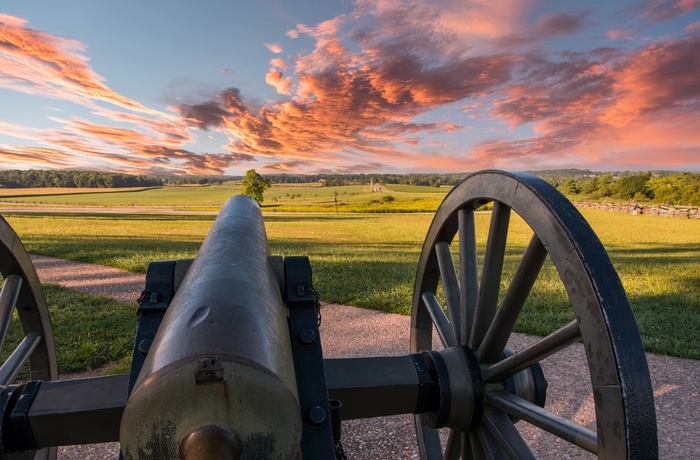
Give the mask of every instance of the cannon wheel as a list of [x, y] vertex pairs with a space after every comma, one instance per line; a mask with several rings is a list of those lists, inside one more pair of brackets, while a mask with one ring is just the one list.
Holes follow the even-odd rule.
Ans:
[[[475, 379], [481, 379], [481, 396], [475, 396], [475, 404], [481, 404], [481, 417], [460, 426], [448, 426], [449, 435], [441, 441], [438, 428], [429, 428], [424, 416], [415, 416], [418, 442], [422, 459], [490, 458], [504, 456], [515, 458], [534, 457], [516, 427], [514, 420], [532, 424], [603, 458], [655, 458], [658, 449], [653, 394], [644, 351], [629, 303], [620, 281], [602, 245], [588, 224], [570, 202], [543, 180], [526, 174], [484, 171], [471, 175], [449, 193], [435, 215], [422, 250], [415, 285], [411, 326], [411, 352], [432, 350], [434, 327], [445, 348], [460, 346], [477, 359], [481, 375], [463, 375], [464, 380], [476, 385]], [[505, 379], [579, 341], [583, 342], [592, 385], [597, 434], [505, 390]], [[568, 294], [575, 320], [548, 336], [504, 359], [509, 353], [505, 347], [547, 256], [551, 259]], [[513, 212], [520, 216], [535, 232], [498, 306], [510, 216]], [[475, 209], [492, 202], [493, 209], [482, 262], [478, 262], [475, 223]], [[449, 246], [459, 246], [456, 266]], [[450, 381], [451, 388], [464, 388], [464, 382]], [[445, 310], [437, 299], [445, 296]], [[465, 411], [478, 412], [464, 406]]]
[[[16, 383], [17, 376], [25, 364], [29, 363], [29, 380], [53, 380], [57, 378], [57, 366], [53, 335], [46, 301], [42, 291], [38, 276], [29, 256], [17, 235], [4, 218], [0, 217], [0, 272], [3, 282], [0, 294], [0, 350], [4, 350], [5, 340], [11, 327], [19, 327], [12, 319], [15, 308], [25, 335], [0, 367], [0, 389]], [[38, 459], [56, 459], [56, 448], [47, 448], [37, 451], [33, 458]]]

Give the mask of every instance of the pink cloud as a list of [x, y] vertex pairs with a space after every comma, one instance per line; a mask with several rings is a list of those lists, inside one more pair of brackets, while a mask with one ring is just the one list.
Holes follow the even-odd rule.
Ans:
[[[493, 39], [518, 32], [524, 25], [523, 16], [530, 7], [532, 2], [528, 0], [477, 0], [473, 1], [449, 0], [437, 0], [429, 2], [392, 0], [359, 0], [356, 14], [365, 14], [375, 18], [384, 29], [376, 29], [386, 31], [386, 35], [395, 36], [402, 35], [402, 28], [408, 27], [412, 31], [418, 29], [440, 31], [445, 31], [445, 35], [451, 36], [456, 49], [470, 49]], [[451, 46], [447, 42], [443, 46]], [[410, 32], [404, 34], [410, 37]], [[425, 38], [424, 34], [419, 38]]]
[[692, 23], [685, 27], [684, 30], [685, 31], [690, 32], [688, 31], [699, 30], [700, 28], [700, 21], [699, 21]]
[[283, 52], [282, 46], [277, 43], [264, 43], [264, 45], [267, 49], [273, 53], [278, 54]]
[[272, 66], [279, 69], [283, 71], [285, 71], [289, 69], [289, 65], [285, 63], [285, 62], [282, 58], [278, 57], [277, 58], [273, 58], [270, 62], [271, 66]]
[[632, 40], [636, 38], [636, 35], [631, 31], [627, 29], [611, 29], [604, 33], [605, 37], [611, 40], [623, 39], [628, 40]]
[[647, 112], [682, 111], [697, 110], [700, 105], [700, 81], [697, 77], [700, 73], [700, 35], [695, 35], [685, 39], [651, 45], [641, 50], [612, 70], [616, 81], [613, 87], [616, 93], [615, 101], [600, 119], [615, 126], [625, 126], [638, 116]]
[[700, 74], [700, 36], [696, 35], [684, 39], [649, 45], [631, 53], [598, 60], [592, 55], [570, 55], [567, 61], [530, 60], [519, 80], [503, 91], [504, 97], [495, 101], [493, 113], [514, 126], [531, 123], [535, 134], [533, 138], [510, 141], [496, 140], [483, 143], [472, 152], [475, 158], [491, 158], [501, 164], [545, 161], [556, 156], [560, 162], [563, 154], [575, 164], [580, 162], [663, 167], [672, 165], [697, 164], [700, 153], [700, 138], [697, 133], [700, 128], [700, 81], [694, 76]]
[[656, 21], [662, 21], [685, 15], [700, 7], [700, 0], [646, 0], [646, 1], [642, 8], [642, 15]]

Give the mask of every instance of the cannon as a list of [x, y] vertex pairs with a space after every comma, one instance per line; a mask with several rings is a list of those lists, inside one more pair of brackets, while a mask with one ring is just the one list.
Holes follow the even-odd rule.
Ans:
[[[340, 421], [400, 414], [413, 414], [421, 459], [534, 458], [518, 428], [532, 426], [602, 458], [657, 458], [658, 448], [653, 394], [645, 355], [627, 296], [602, 244], [574, 206], [548, 183], [531, 175], [488, 170], [472, 174], [450, 191], [435, 214], [421, 251], [413, 293], [409, 353], [399, 356], [323, 359], [319, 328], [319, 299], [313, 284], [310, 260], [305, 256], [271, 256], [258, 203], [242, 195], [227, 200], [194, 260], [154, 261], [148, 265], [145, 288], [138, 305], [139, 320], [130, 374], [58, 381], [55, 351], [48, 312], [36, 273], [19, 239], [3, 219], [0, 229], [0, 269], [4, 282], [0, 296], [0, 337], [6, 337], [13, 311], [18, 314], [25, 337], [0, 367], [0, 457], [10, 459], [48, 459], [56, 457], [56, 446], [119, 441], [123, 458], [184, 459], [333, 459], [340, 455]], [[547, 409], [548, 382], [540, 362], [581, 341], [584, 346], [596, 427], [582, 426]], [[508, 343], [545, 263], [551, 264], [566, 292], [574, 320], [554, 332], [514, 351]], [[513, 274], [503, 275], [509, 227], [520, 218], [533, 232]], [[482, 232], [475, 224], [477, 209], [490, 209], [489, 231]], [[19, 370], [28, 364], [28, 380], [16, 381]]]

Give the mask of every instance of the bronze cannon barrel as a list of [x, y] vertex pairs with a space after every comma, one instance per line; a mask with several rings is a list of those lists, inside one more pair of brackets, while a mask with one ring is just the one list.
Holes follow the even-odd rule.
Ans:
[[218, 216], [164, 316], [126, 406], [119, 431], [124, 458], [194, 459], [205, 458], [256, 458], [291, 459], [298, 453], [302, 427], [286, 313], [276, 272], [270, 261], [268, 243], [259, 207], [255, 201], [242, 195], [229, 198]]

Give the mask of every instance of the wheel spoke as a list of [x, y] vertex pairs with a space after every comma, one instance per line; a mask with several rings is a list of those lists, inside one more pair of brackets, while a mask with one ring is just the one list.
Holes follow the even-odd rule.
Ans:
[[443, 345], [445, 348], [455, 345], [450, 323], [438, 301], [434, 293], [428, 292], [424, 292], [421, 296], [436, 329]]
[[494, 407], [517, 417], [592, 453], [597, 454], [597, 437], [596, 433], [550, 412], [519, 397], [505, 391], [497, 391], [486, 393], [486, 403]]
[[424, 424], [421, 415], [415, 415], [414, 418], [419, 447], [424, 454], [421, 458], [430, 459], [436, 459], [441, 458], [443, 454], [442, 447], [438, 430], [430, 429]]
[[21, 368], [28, 360], [34, 350], [41, 340], [41, 335], [38, 333], [33, 333], [26, 336], [0, 368], [0, 386], [6, 386], [14, 381]]
[[474, 319], [474, 312], [477, 301], [478, 291], [478, 273], [476, 247], [476, 239], [474, 215], [474, 211], [471, 207], [458, 210], [459, 232], [460, 277], [461, 281], [461, 323], [460, 327], [462, 342], [464, 344], [468, 344]]
[[496, 440], [503, 451], [512, 459], [535, 459], [528, 446], [506, 413], [500, 412], [486, 412], [484, 419], [484, 423], [486, 427]]
[[470, 434], [463, 432], [461, 435], [462, 444], [461, 447], [461, 456], [460, 458], [465, 460], [471, 458], [472, 447], [471, 444]]
[[497, 442], [485, 427], [481, 426], [478, 430], [476, 435], [471, 434], [472, 439], [476, 437], [476, 439], [479, 443], [479, 450], [472, 449], [473, 458], [484, 458], [490, 460], [499, 460], [506, 457], [505, 453], [501, 449]]
[[9, 275], [5, 278], [0, 295], [0, 350], [1, 350], [8, 332], [14, 309], [19, 295], [23, 280], [22, 276], [16, 275]]
[[460, 300], [460, 289], [449, 243], [445, 242], [440, 242], [435, 245], [436, 254], [443, 284], [449, 317], [452, 328], [455, 343], [462, 343], [461, 327]]
[[477, 354], [481, 363], [489, 363], [497, 361], [500, 357], [512, 332], [518, 317], [540, 272], [542, 266], [547, 256], [547, 252], [537, 235], [533, 235], [500, 306], [482, 342]]
[[511, 208], [495, 200], [493, 207], [480, 285], [475, 312], [473, 328], [470, 338], [470, 347], [477, 350], [492, 321], [496, 311], [502, 272]]
[[459, 460], [462, 450], [462, 434], [455, 430], [450, 430], [449, 436], [446, 445], [444, 457], [444, 460]]
[[513, 375], [528, 367], [532, 364], [538, 362], [568, 346], [579, 341], [581, 338], [578, 322], [575, 320], [546, 337], [523, 349], [511, 356], [489, 367], [482, 370], [482, 376], [485, 383], [496, 382]]

